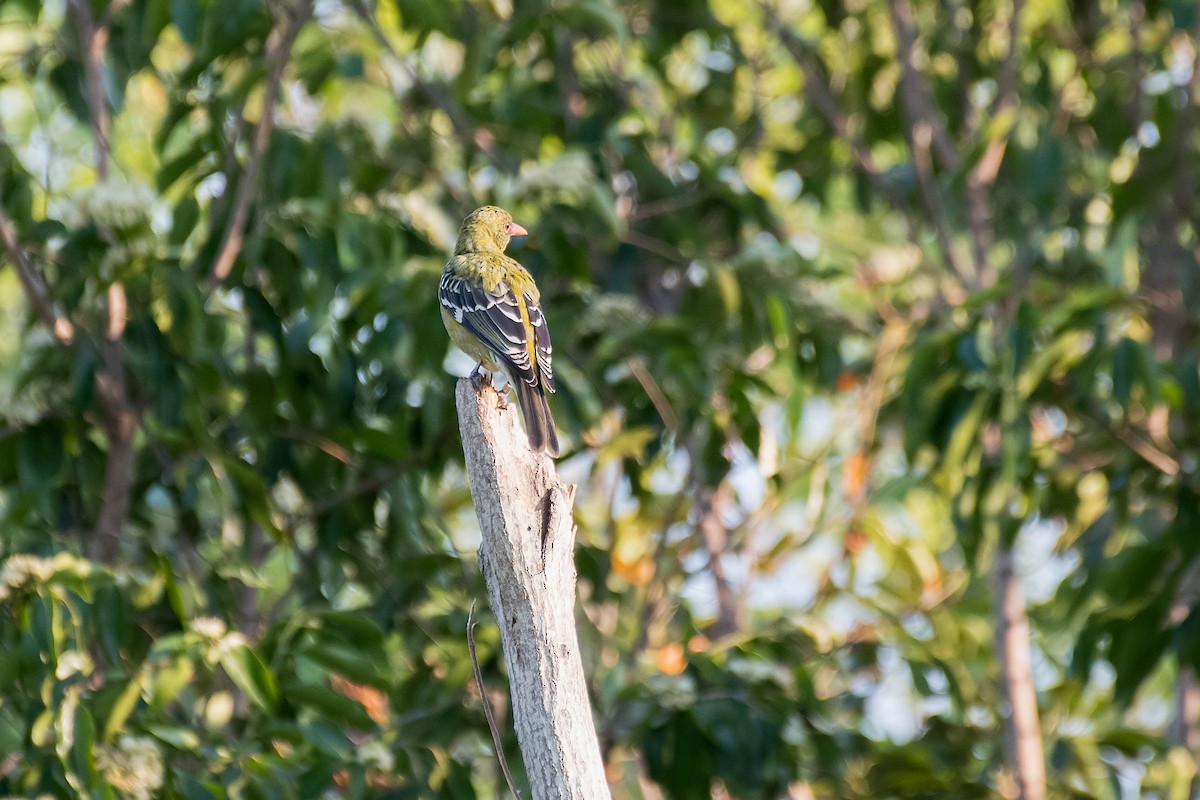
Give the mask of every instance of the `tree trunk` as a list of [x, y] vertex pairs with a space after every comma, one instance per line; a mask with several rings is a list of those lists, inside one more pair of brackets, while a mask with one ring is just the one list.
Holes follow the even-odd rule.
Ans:
[[[1185, 747], [1195, 758], [1200, 756], [1200, 685], [1197, 681], [1195, 672], [1189, 667], [1180, 666], [1176, 677], [1175, 688], [1175, 706], [1176, 714], [1168, 734], [1168, 743]], [[1192, 778], [1188, 796], [1194, 798], [1200, 796], [1200, 772]]]
[[725, 569], [724, 559], [728, 551], [729, 533], [722, 519], [722, 512], [733, 499], [732, 488], [727, 479], [722, 481], [716, 489], [707, 489], [701, 492], [699, 504], [701, 517], [698, 528], [709, 556], [709, 568], [714, 580], [717, 600], [717, 619], [705, 631], [713, 638], [718, 638], [736, 633], [745, 627], [745, 608], [733, 586]]
[[468, 379], [458, 382], [456, 398], [470, 486], [482, 533], [479, 557], [491, 604], [499, 626], [511, 688], [513, 717], [534, 800], [610, 798], [591, 712], [575, 624], [575, 571], [573, 559], [575, 531], [572, 519], [574, 487], [564, 487], [558, 480], [552, 458], [530, 452], [515, 404], [503, 407], [501, 397], [487, 385], [476, 391]]
[[101, 505], [90, 548], [90, 557], [110, 565], [118, 559], [131, 504], [135, 480], [136, 455], [133, 440], [139, 424], [138, 413], [129, 396], [125, 372], [126, 366], [122, 334], [124, 315], [122, 310], [120, 325], [110, 322], [110, 335], [100, 342], [101, 364], [95, 378], [97, 396], [101, 408], [107, 448]]
[[1001, 669], [1004, 699], [1007, 706], [1004, 710], [1009, 766], [1016, 775], [1020, 800], [1044, 800], [1046, 793], [1046, 779], [1042, 737], [1031, 665], [1030, 630], [1024, 601], [1018, 581], [1012, 552], [1003, 546], [998, 549], [995, 567], [996, 595], [996, 640]]

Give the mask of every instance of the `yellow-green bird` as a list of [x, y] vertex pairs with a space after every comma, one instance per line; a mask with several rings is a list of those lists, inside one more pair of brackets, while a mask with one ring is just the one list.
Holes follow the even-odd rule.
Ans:
[[552, 368], [552, 348], [547, 324], [540, 305], [540, 293], [529, 271], [504, 253], [511, 238], [529, 233], [514, 221], [508, 212], [495, 206], [484, 206], [471, 213], [462, 223], [454, 253], [446, 265], [438, 288], [443, 321], [453, 343], [479, 362], [471, 376], [476, 376], [481, 367], [491, 371], [504, 369], [516, 391], [532, 451], [558, 456], [559, 444], [546, 395], [555, 391]]

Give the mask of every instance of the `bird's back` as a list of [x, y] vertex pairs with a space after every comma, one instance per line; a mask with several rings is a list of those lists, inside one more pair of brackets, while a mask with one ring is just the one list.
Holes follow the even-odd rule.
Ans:
[[462, 277], [480, 285], [489, 293], [498, 293], [501, 283], [512, 290], [518, 297], [527, 293], [534, 302], [539, 301], [540, 295], [532, 276], [519, 262], [501, 253], [487, 252], [472, 252], [454, 255], [447, 263], [445, 271], [458, 277]]

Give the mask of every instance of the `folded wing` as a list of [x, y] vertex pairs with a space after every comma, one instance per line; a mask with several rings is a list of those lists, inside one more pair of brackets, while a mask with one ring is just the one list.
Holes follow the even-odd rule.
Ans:
[[[505, 283], [498, 284], [494, 292], [487, 291], [483, 287], [449, 273], [444, 273], [439, 288], [439, 300], [455, 319], [493, 351], [514, 380], [521, 380], [531, 385], [537, 385], [539, 375], [531, 361], [529, 335], [523, 322], [520, 306], [514, 293]], [[536, 344], [538, 327], [533, 336]], [[544, 320], [539, 329], [545, 331]], [[548, 333], [545, 341], [549, 350]], [[540, 308], [537, 315], [541, 320]]]

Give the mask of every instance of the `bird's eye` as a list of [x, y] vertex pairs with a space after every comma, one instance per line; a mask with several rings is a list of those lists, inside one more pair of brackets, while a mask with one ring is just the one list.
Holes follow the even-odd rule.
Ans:
[[504, 228], [505, 232], [509, 232], [511, 233], [513, 225], [512, 222], [507, 222], [504, 224]]

